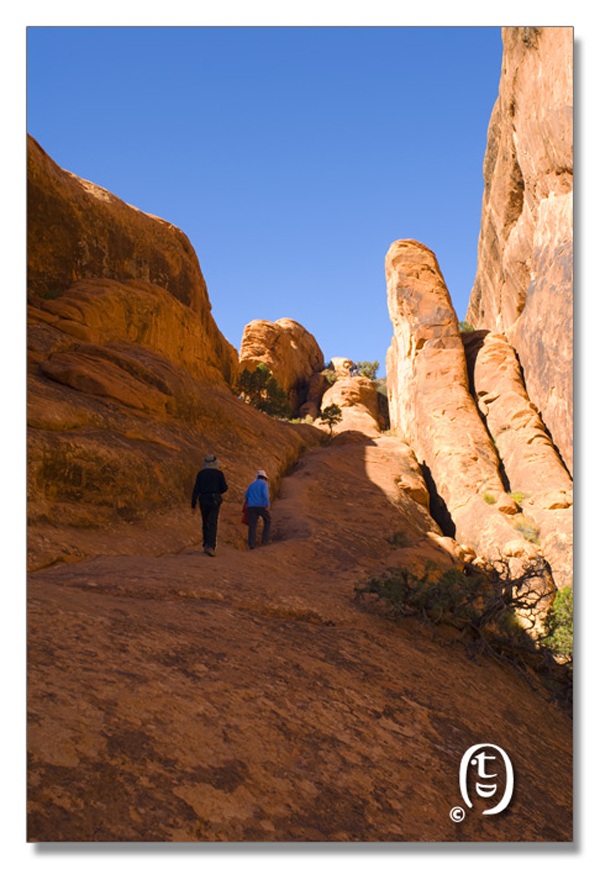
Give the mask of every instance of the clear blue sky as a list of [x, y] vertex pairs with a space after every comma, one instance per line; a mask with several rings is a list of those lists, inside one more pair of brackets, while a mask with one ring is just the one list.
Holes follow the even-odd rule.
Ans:
[[482, 170], [489, 119], [498, 91], [502, 52], [500, 27], [268, 27], [264, 28], [32, 27], [27, 34], [27, 127], [58, 165], [104, 187], [127, 202], [176, 224], [188, 235], [198, 255], [220, 331], [239, 349], [243, 328], [252, 319], [294, 318], [315, 335], [327, 359], [336, 355], [380, 361], [382, 374], [392, 331], [387, 311], [384, 260], [390, 244], [400, 238], [414, 238], [434, 249], [460, 319], [464, 318], [475, 273], [483, 187]]

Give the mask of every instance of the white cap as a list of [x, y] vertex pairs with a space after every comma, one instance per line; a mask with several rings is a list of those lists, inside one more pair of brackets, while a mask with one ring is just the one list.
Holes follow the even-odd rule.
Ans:
[[262, 470], [258, 470], [257, 473], [256, 478], [264, 477], [264, 478], [268, 479], [268, 475], [267, 475], [266, 471]]

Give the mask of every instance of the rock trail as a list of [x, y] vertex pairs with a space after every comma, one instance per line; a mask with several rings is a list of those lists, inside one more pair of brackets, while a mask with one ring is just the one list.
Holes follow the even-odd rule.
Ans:
[[[513, 670], [485, 658], [472, 659], [462, 647], [410, 620], [395, 624], [352, 603], [355, 583], [391, 564], [433, 557], [450, 566], [453, 557], [432, 537], [434, 525], [423, 506], [398, 494], [401, 445], [391, 437], [347, 442], [308, 453], [284, 483], [273, 509], [274, 543], [250, 552], [223, 545], [212, 560], [193, 547], [160, 557], [126, 556], [100, 557], [38, 571], [29, 578], [29, 659], [30, 839], [41, 841], [379, 841], [554, 840], [568, 838], [570, 827], [570, 721], [529, 689]], [[480, 740], [507, 746], [518, 768], [519, 785], [511, 807], [493, 822], [471, 813], [460, 825], [450, 820], [449, 810], [459, 802], [458, 767], [463, 751]], [[407, 548], [394, 549], [386, 539], [393, 529], [405, 529]]]

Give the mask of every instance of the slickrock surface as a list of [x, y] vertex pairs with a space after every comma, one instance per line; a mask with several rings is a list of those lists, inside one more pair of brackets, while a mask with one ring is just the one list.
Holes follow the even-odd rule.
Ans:
[[419, 461], [429, 469], [441, 511], [448, 513], [448, 531], [462, 544], [471, 546], [483, 557], [493, 557], [520, 538], [508, 518], [518, 511], [513, 500], [505, 492], [496, 452], [470, 393], [464, 350], [456, 316], [435, 255], [424, 245], [413, 240], [400, 240], [391, 245], [386, 258], [388, 304], [394, 334], [387, 358], [388, 388], [391, 426], [414, 450]]
[[542, 551], [551, 564], [555, 580], [560, 585], [571, 584], [573, 575], [572, 556], [572, 514], [573, 492], [571, 477], [561, 461], [535, 407], [526, 393], [519, 364], [514, 350], [503, 335], [495, 333], [475, 332], [463, 336], [474, 394], [500, 457], [510, 490], [515, 494], [523, 511], [523, 518], [539, 529]]
[[[28, 143], [29, 170], [28, 447], [28, 550], [31, 567], [98, 554], [121, 552], [160, 553], [183, 547], [193, 539], [197, 524], [190, 510], [192, 486], [205, 454], [215, 452], [235, 481], [231, 491], [239, 504], [258, 467], [267, 469], [275, 485], [306, 445], [319, 443], [319, 432], [307, 426], [291, 426], [273, 420], [237, 401], [229, 387], [237, 375], [237, 353], [220, 334], [212, 318], [205, 284], [195, 255], [184, 234], [171, 225], [123, 203], [112, 194], [61, 170], [31, 138]], [[228, 541], [242, 543], [238, 510], [234, 516], [224, 515], [224, 533]]]
[[573, 411], [572, 369], [573, 349], [573, 228], [572, 223], [573, 143], [573, 29], [568, 27], [503, 28], [504, 49], [499, 94], [490, 122], [484, 168], [484, 190], [477, 273], [466, 318], [476, 328], [505, 333], [519, 354], [529, 398], [535, 403], [568, 469], [572, 472], [572, 433]]
[[268, 367], [279, 384], [286, 392], [294, 413], [298, 412], [301, 405], [306, 401], [308, 388], [312, 377], [323, 370], [324, 364], [323, 354], [313, 335], [294, 320], [283, 318], [273, 322], [262, 320], [254, 320], [245, 327], [239, 354], [240, 367], [252, 370], [261, 362]]
[[[411, 467], [403, 464], [404, 447], [388, 437], [343, 445], [339, 442], [307, 454], [282, 487], [281, 498], [273, 508], [275, 538], [270, 546], [245, 553], [224, 544], [212, 560], [194, 548], [162, 557], [103, 557], [39, 571], [29, 578], [29, 839], [36, 841], [555, 841], [571, 839], [571, 731], [570, 720], [535, 693], [512, 667], [471, 653], [410, 619], [395, 623], [353, 602], [354, 585], [388, 565], [432, 558], [443, 568], [455, 563], [423, 507], [402, 492], [395, 480]], [[462, 803], [457, 779], [461, 755], [473, 744], [489, 741], [506, 748], [516, 769], [516, 788], [510, 807], [494, 818], [470, 811], [460, 824], [450, 820], [450, 808]], [[393, 549], [386, 538], [396, 529], [406, 533], [406, 548]]]

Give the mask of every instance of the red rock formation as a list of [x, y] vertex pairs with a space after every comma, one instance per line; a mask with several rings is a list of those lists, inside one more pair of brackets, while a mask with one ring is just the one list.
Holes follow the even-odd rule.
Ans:
[[572, 303], [572, 185], [573, 29], [566, 27], [503, 28], [504, 50], [499, 94], [490, 122], [484, 169], [484, 191], [477, 273], [466, 318], [475, 328], [505, 333], [519, 354], [529, 398], [535, 403], [567, 467], [572, 471]]
[[[376, 385], [366, 377], [341, 377], [331, 386], [324, 393], [321, 400], [321, 409], [333, 404], [341, 408], [342, 414], [342, 421], [335, 426], [335, 432], [340, 433], [344, 431], [356, 431], [369, 436], [376, 437], [380, 434], [383, 427], [383, 420], [380, 415], [378, 395]], [[324, 423], [318, 422], [320, 426], [327, 428]]]
[[554, 577], [559, 585], [572, 584], [572, 480], [560, 459], [535, 407], [526, 393], [519, 364], [514, 350], [503, 335], [483, 332], [463, 333], [473, 391], [489, 432], [492, 436], [506, 475], [506, 483], [517, 500], [523, 513], [515, 522], [525, 522], [538, 531], [542, 551], [552, 566]]
[[28, 543], [32, 568], [60, 559], [72, 560], [91, 554], [117, 552], [161, 553], [198, 540], [201, 534], [198, 516], [192, 516], [189, 506], [194, 478], [206, 452], [218, 454], [231, 486], [222, 512], [221, 539], [242, 545], [243, 531], [238, 518], [242, 494], [259, 466], [270, 472], [274, 485], [307, 441], [318, 442], [320, 433], [308, 426], [282, 425], [236, 400], [229, 387], [237, 374], [237, 353], [218, 331], [211, 315], [207, 292], [195, 254], [184, 235], [174, 227], [121, 202], [111, 194], [58, 168], [33, 140], [29, 141], [29, 174], [28, 449]]
[[388, 386], [391, 425], [414, 450], [419, 460], [428, 470], [440, 500], [433, 503], [434, 509], [448, 510], [448, 528], [460, 543], [472, 547], [481, 555], [491, 557], [522, 542], [509, 517], [517, 512], [517, 506], [504, 489], [496, 453], [470, 392], [464, 350], [455, 313], [435, 256], [427, 247], [413, 240], [401, 240], [391, 246], [386, 258], [388, 302], [394, 333], [387, 360]]
[[301, 405], [298, 412], [300, 417], [303, 419], [309, 415], [314, 421], [317, 417], [321, 406], [322, 397], [328, 387], [328, 383], [322, 372], [318, 372], [313, 374], [308, 383], [305, 402]]
[[245, 327], [239, 354], [240, 367], [252, 370], [261, 362], [267, 366], [277, 381], [278, 385], [286, 391], [288, 399], [294, 413], [298, 413], [300, 407], [306, 399], [309, 383], [313, 375], [323, 370], [324, 364], [323, 354], [312, 334], [294, 320], [284, 318], [273, 322], [262, 320], [254, 320]]

